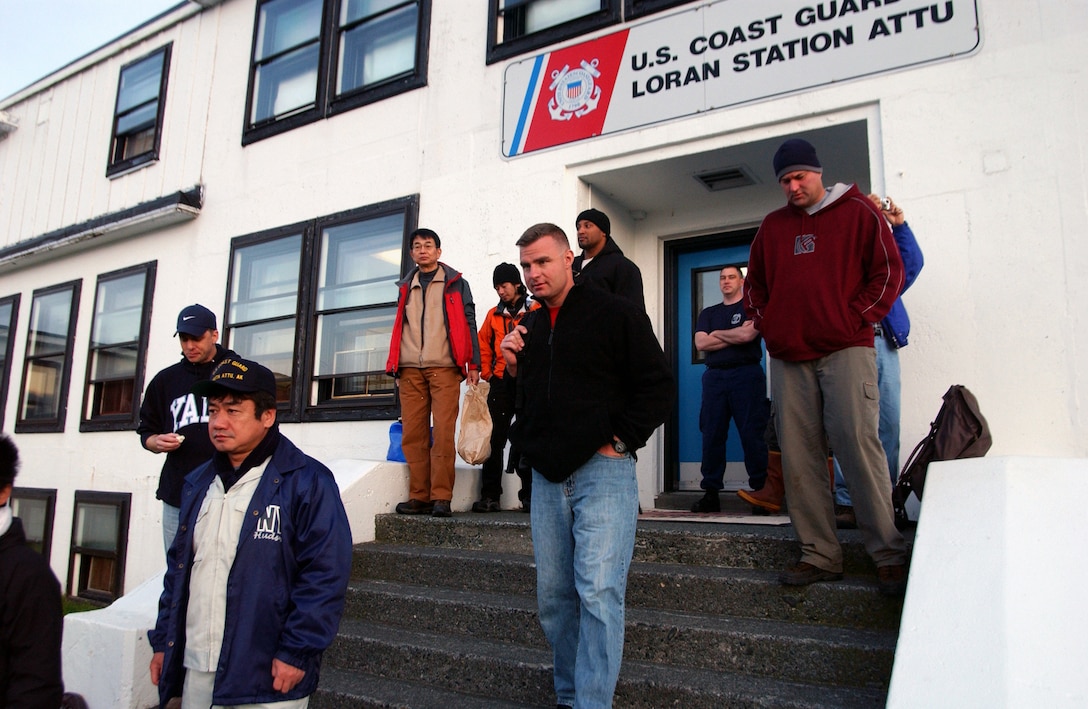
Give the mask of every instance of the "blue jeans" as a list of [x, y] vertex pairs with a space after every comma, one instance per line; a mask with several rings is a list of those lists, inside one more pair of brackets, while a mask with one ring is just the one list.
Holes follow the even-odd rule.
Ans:
[[638, 493], [634, 459], [630, 455], [614, 458], [597, 453], [562, 483], [552, 483], [534, 469], [531, 508], [531, 529], [537, 573], [537, 593], [540, 623], [553, 650], [554, 684], [558, 703], [581, 708], [611, 707], [622, 658], [624, 635], [624, 606], [628, 572], [633, 553], [638, 509]]
[[743, 452], [750, 487], [757, 490], [763, 487], [767, 473], [768, 450], [764, 438], [770, 411], [770, 406], [766, 392], [766, 378], [761, 365], [753, 364], [726, 370], [707, 368], [702, 375], [702, 398], [699, 422], [702, 435], [701, 488], [710, 491], [722, 491], [727, 453], [726, 449], [730, 420], [736, 423]]
[[163, 515], [162, 519], [164, 550], [168, 553], [169, 549], [173, 542], [179, 526], [180, 509], [163, 502]]
[[[888, 468], [893, 488], [897, 481], [900, 451], [900, 416], [901, 374], [898, 349], [891, 346], [883, 336], [875, 336], [874, 341], [876, 356], [879, 396], [879, 438], [887, 459]], [[837, 457], [834, 461], [836, 490], [835, 495], [835, 504], [851, 506], [852, 502]]]

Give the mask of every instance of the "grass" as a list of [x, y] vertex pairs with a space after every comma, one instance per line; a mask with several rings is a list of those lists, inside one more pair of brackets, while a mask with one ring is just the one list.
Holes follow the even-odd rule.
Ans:
[[62, 599], [63, 614], [66, 615], [70, 613], [74, 613], [100, 609], [106, 605], [79, 598], [74, 598], [65, 596]]

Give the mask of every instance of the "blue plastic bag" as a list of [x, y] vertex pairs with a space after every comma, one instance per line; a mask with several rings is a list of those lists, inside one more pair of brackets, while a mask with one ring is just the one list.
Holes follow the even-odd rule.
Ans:
[[387, 460], [395, 462], [406, 462], [402, 447], [402, 440], [403, 428], [401, 420], [397, 420], [390, 425], [389, 434], [390, 441], [387, 456]]

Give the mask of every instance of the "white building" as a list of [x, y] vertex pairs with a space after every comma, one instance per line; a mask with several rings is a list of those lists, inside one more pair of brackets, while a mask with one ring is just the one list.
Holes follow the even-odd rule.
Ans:
[[1086, 206], [1088, 3], [1074, 2], [867, 0], [492, 0], [480, 4], [441, 0], [206, 0], [184, 3], [0, 102], [0, 423], [22, 449], [21, 503], [69, 594], [110, 600], [150, 577], [163, 565], [156, 488], [162, 458], [141, 449], [134, 431], [140, 393], [155, 372], [178, 359], [174, 317], [186, 305], [198, 301], [216, 310], [226, 345], [273, 368], [281, 376], [285, 433], [318, 459], [384, 459], [397, 404], [384, 370], [396, 277], [409, 265], [403, 237], [418, 225], [443, 236], [443, 260], [463, 271], [474, 288], [479, 317], [496, 302], [489, 280], [496, 263], [516, 260], [515, 239], [533, 222], [555, 221], [572, 233], [575, 214], [592, 205], [611, 215], [614, 238], [643, 271], [648, 313], [681, 381], [681, 405], [638, 460], [643, 507], [652, 507], [657, 493], [696, 485], [698, 373], [690, 345], [694, 313], [717, 292], [699, 285], [723, 263], [743, 260], [760, 217], [784, 201], [770, 168], [773, 151], [786, 136], [805, 136], [819, 149], [827, 182], [855, 182], [901, 203], [926, 255], [926, 268], [905, 298], [914, 322], [910, 345], [903, 353], [903, 457], [925, 433], [949, 384], [966, 384], [976, 394], [992, 428], [995, 455], [1088, 456], [1086, 356], [1088, 245]]

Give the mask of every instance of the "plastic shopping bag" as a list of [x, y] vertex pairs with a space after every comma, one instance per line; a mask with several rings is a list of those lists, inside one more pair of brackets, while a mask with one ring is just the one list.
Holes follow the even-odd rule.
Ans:
[[487, 403], [490, 385], [487, 381], [481, 380], [476, 386], [469, 385], [462, 404], [460, 427], [457, 442], [457, 452], [464, 461], [472, 465], [483, 464], [491, 454], [490, 440], [492, 429], [492, 422]]

